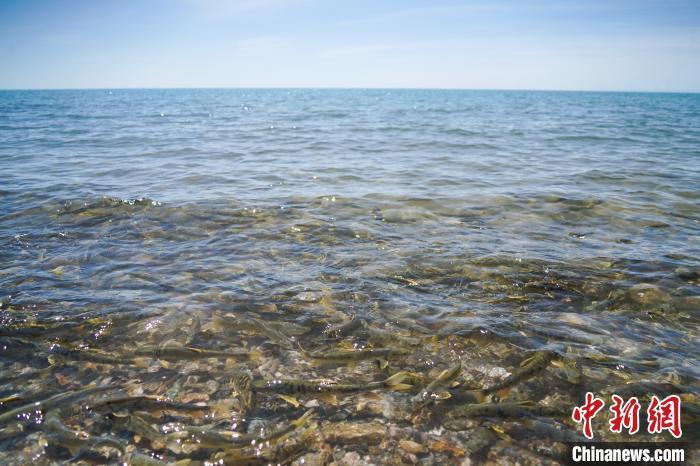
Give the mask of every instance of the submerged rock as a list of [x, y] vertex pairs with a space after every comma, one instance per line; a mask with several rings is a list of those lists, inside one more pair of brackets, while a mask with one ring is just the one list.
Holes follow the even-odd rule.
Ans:
[[370, 422], [368, 423], [337, 423], [328, 425], [323, 427], [326, 442], [337, 444], [378, 444], [387, 436], [387, 427], [377, 422]]
[[687, 296], [683, 297], [677, 298], [674, 301], [674, 305], [677, 310], [682, 311], [693, 311], [697, 312], [700, 311], [700, 296]]
[[298, 466], [322, 466], [328, 464], [329, 460], [331, 456], [331, 452], [330, 448], [326, 446], [326, 448], [322, 448], [320, 451], [306, 454], [291, 464]]
[[674, 271], [679, 278], [689, 281], [696, 280], [700, 278], [700, 268], [679, 267]]
[[315, 291], [307, 291], [299, 293], [295, 297], [297, 301], [312, 303], [319, 302], [323, 296], [323, 293]]
[[412, 454], [421, 454], [427, 451], [426, 447], [416, 442], [409, 440], [400, 440], [399, 443], [399, 448], [405, 452]]
[[631, 300], [640, 305], [645, 306], [653, 306], [667, 303], [671, 301], [671, 295], [657, 286], [652, 284], [636, 284], [628, 290], [628, 295]]
[[338, 462], [330, 463], [339, 466], [360, 466], [364, 464], [362, 459], [360, 455], [356, 452], [347, 452]]

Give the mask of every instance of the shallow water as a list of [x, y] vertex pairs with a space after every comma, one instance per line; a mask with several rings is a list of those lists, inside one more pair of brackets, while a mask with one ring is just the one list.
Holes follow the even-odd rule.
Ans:
[[[128, 393], [166, 396], [177, 401], [232, 406], [200, 417], [172, 412], [142, 415], [160, 432], [171, 421], [191, 426], [236, 419], [239, 401], [229, 382], [231, 372], [246, 366], [259, 382], [280, 378], [319, 379], [366, 383], [406, 370], [431, 377], [462, 360], [459, 386], [445, 388], [451, 397], [419, 409], [410, 400], [422, 387], [338, 395], [335, 401], [300, 393], [297, 401], [315, 409], [315, 426], [288, 439], [272, 460], [319, 460], [309, 452], [330, 450], [327, 460], [441, 463], [464, 460], [561, 462], [562, 440], [551, 429], [573, 435], [581, 431], [566, 417], [520, 420], [476, 419], [456, 431], [444, 430], [445, 413], [457, 404], [466, 389], [492, 386], [534, 351], [551, 351], [576, 367], [582, 378], [554, 366], [515, 386], [507, 398], [572, 409], [586, 390], [601, 394], [625, 384], [657, 383], [646, 394], [682, 393], [689, 413], [697, 413], [700, 370], [700, 95], [542, 92], [345, 90], [100, 90], [0, 92], [0, 295], [3, 299], [0, 333], [0, 412], [90, 384], [114, 384], [114, 391], [75, 401], [75, 406]], [[86, 462], [117, 455], [101, 448], [70, 448], [41, 422], [51, 409], [0, 426], [0, 448], [10, 464], [59, 462], [71, 458]], [[185, 448], [137, 438], [110, 414], [61, 406], [60, 417], [69, 426], [123, 441], [132, 450], [168, 460], [217, 460], [220, 449]], [[166, 361], [149, 357], [131, 361], [135, 348], [162, 345], [224, 351], [245, 349], [248, 357]], [[297, 343], [309, 351], [392, 347], [409, 352], [377, 365], [373, 359], [350, 365], [306, 358]], [[273, 394], [260, 393], [245, 419], [282, 427], [305, 412]], [[222, 317], [228, 314], [262, 319], [286, 335], [286, 342]], [[352, 318], [362, 322], [343, 335], [323, 333], [325, 327]], [[107, 365], [86, 359], [82, 350], [129, 360]], [[381, 434], [377, 442], [349, 437], [350, 428]], [[697, 437], [695, 425], [688, 422], [685, 435]], [[67, 356], [58, 357], [57, 348], [73, 348]], [[424, 446], [411, 452], [409, 440]], [[522, 432], [536, 432], [534, 442]]]

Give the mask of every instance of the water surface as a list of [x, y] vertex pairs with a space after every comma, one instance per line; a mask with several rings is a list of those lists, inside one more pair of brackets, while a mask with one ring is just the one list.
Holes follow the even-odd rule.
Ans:
[[[559, 462], [563, 440], [550, 430], [575, 435], [578, 429], [568, 418], [478, 419], [458, 430], [445, 430], [443, 420], [467, 389], [492, 386], [534, 351], [550, 351], [566, 362], [515, 386], [507, 397], [571, 409], [586, 390], [601, 393], [621, 385], [644, 386], [644, 394], [684, 393], [689, 412], [697, 412], [700, 363], [700, 96], [680, 94], [386, 90], [95, 90], [0, 92], [0, 297], [5, 298], [0, 317], [0, 399], [17, 395], [0, 412], [90, 384], [115, 385], [114, 392], [87, 397], [147, 394], [184, 402], [232, 403], [230, 410], [203, 419], [178, 413], [142, 414], [161, 434], [168, 422], [197, 425], [223, 422], [225, 429], [245, 430], [250, 420], [283, 427], [305, 410], [264, 392], [240, 423], [237, 393], [229, 382], [233, 371], [247, 367], [256, 381], [290, 378], [366, 383], [406, 370], [431, 378], [461, 360], [459, 386], [445, 388], [452, 397], [418, 409], [410, 401], [420, 388], [342, 395], [334, 402], [301, 393], [297, 401], [315, 409], [316, 425], [301, 434], [296, 454], [277, 446], [277, 462], [328, 447], [334, 460], [388, 462], [390, 458], [441, 464], [470, 456], [473, 460]], [[70, 448], [41, 423], [45, 411], [20, 424], [11, 421], [0, 436], [0, 448], [12, 464], [115, 458], [108, 448]], [[168, 461], [217, 459], [222, 450], [186, 448], [135, 438], [135, 431], [94, 410], [60, 412], [65, 424], [127, 443], [130, 449]], [[153, 358], [116, 365], [86, 361], [75, 350], [129, 358], [137, 347], [165, 345], [224, 351], [245, 350], [250, 357], [168, 361]], [[323, 363], [305, 358], [297, 343], [310, 351], [399, 347], [409, 354], [385, 362]], [[220, 320], [227, 314], [269, 322], [289, 338], [290, 346], [250, 327]], [[348, 427], [383, 434], [376, 444], [344, 438]], [[327, 325], [346, 323], [350, 318], [362, 323], [343, 335], [323, 333]], [[425, 446], [421, 451], [407, 452], [407, 439]], [[389, 341], [372, 330], [409, 339]], [[57, 359], [56, 346], [74, 351]], [[571, 379], [570, 364], [583, 376]], [[434, 446], [442, 438], [451, 448]], [[536, 433], [534, 444], [523, 429]]]

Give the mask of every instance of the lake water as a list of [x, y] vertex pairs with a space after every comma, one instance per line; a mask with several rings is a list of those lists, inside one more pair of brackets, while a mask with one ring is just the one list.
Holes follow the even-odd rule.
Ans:
[[[530, 354], [552, 354], [559, 362], [512, 386], [506, 401], [529, 401], [570, 411], [587, 391], [602, 395], [625, 386], [640, 396], [682, 394], [687, 420], [698, 414], [700, 383], [700, 95], [680, 94], [403, 90], [165, 90], [0, 91], [0, 265], [0, 412], [13, 414], [0, 429], [0, 450], [10, 464], [115, 460], [117, 452], [90, 440], [73, 446], [46, 417], [55, 410], [63, 426], [123, 442], [126, 455], [154, 455], [164, 461], [245, 458], [251, 461], [321, 461], [456, 463], [465, 460], [560, 462], [563, 438], [581, 433], [569, 416], [479, 417], [445, 429], [450, 410], [465, 403], [466, 392], [506, 380]], [[231, 382], [242, 369], [259, 385], [277, 379], [331, 379], [340, 383], [367, 384], [406, 370], [408, 390], [384, 389], [325, 397], [302, 391], [287, 401], [259, 386], [253, 405], [243, 407], [240, 387]], [[197, 435], [179, 437], [167, 429], [173, 424], [243, 432], [259, 425], [282, 429], [308, 409], [313, 407], [315, 421], [250, 457], [241, 448], [197, 447]], [[229, 406], [199, 417], [186, 410], [106, 412], [89, 404], [125, 395], [153, 395], [184, 403]], [[419, 406], [412, 399], [426, 383], [461, 360], [461, 373], [437, 391], [433, 405]], [[10, 410], [93, 384], [114, 387], [101, 393], [75, 394], [75, 401], [14, 414]], [[364, 348], [399, 350], [385, 358], [359, 356], [353, 363], [310, 356]], [[135, 412], [164, 439], [149, 438], [127, 422]], [[246, 353], [237, 357], [195, 357], [189, 349]], [[614, 440], [601, 413], [596, 435]], [[697, 427], [689, 422], [684, 435], [697, 437]], [[350, 322], [344, 329], [323, 333], [325, 328]]]

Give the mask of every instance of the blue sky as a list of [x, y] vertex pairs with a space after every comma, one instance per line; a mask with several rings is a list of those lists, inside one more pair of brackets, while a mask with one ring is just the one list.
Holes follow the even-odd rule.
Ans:
[[0, 88], [216, 87], [385, 87], [700, 91], [700, 0], [579, 0], [403, 1], [327, 0], [166, 0], [64, 1], [0, 0]]

